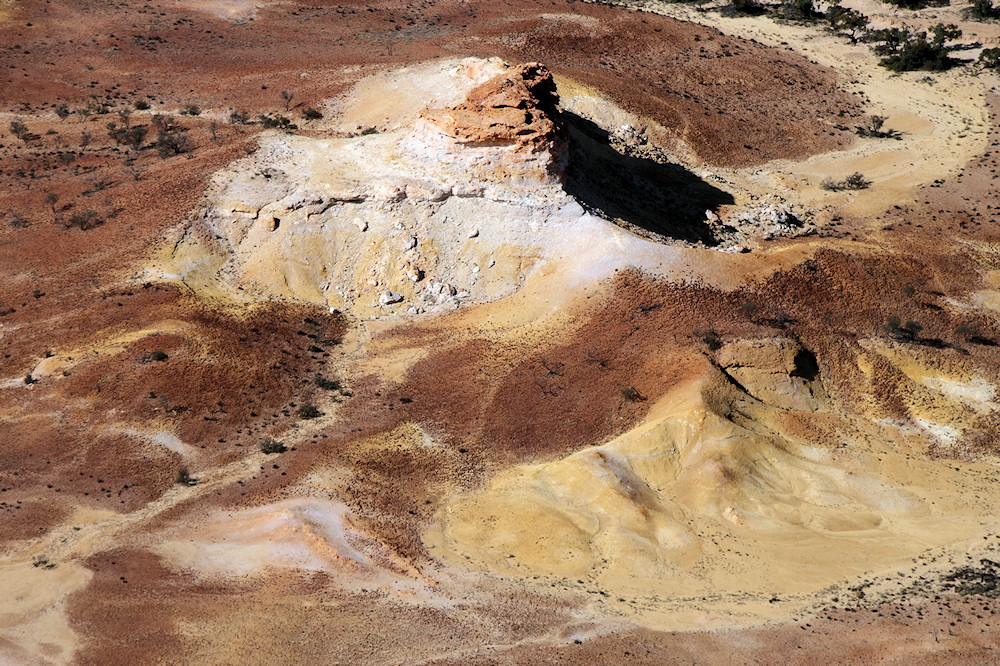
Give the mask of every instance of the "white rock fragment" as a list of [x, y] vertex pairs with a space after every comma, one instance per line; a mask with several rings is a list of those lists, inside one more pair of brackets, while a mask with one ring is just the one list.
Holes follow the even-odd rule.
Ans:
[[390, 290], [386, 290], [379, 296], [379, 303], [384, 306], [401, 302], [404, 298], [399, 294]]
[[354, 223], [361, 232], [367, 231], [368, 227], [367, 222], [359, 218], [355, 217], [354, 219]]
[[473, 228], [468, 234], [468, 238], [473, 239], [471, 238], [475, 238], [479, 236], [479, 232], [478, 228]]

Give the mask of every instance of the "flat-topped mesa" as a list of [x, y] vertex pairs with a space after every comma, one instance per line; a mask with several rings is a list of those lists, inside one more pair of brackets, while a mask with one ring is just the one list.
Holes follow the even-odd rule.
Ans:
[[528, 194], [540, 187], [563, 184], [568, 150], [568, 133], [562, 118], [556, 87], [549, 69], [538, 63], [527, 63], [512, 68], [473, 88], [462, 103], [450, 108], [424, 110], [402, 145], [412, 159], [426, 164], [433, 163], [450, 171], [454, 169], [465, 183], [455, 183], [455, 190], [467, 188], [496, 192], [497, 186]]

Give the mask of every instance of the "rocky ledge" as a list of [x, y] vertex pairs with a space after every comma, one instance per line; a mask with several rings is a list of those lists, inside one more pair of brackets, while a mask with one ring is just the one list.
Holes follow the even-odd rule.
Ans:
[[461, 103], [450, 108], [428, 109], [423, 111], [402, 146], [412, 159], [419, 161], [432, 157], [440, 167], [461, 170], [465, 178], [486, 185], [499, 182], [516, 189], [531, 189], [539, 186], [558, 185], [564, 182], [568, 151], [568, 131], [563, 121], [555, 83], [549, 70], [540, 63], [526, 63], [509, 69], [472, 89]]

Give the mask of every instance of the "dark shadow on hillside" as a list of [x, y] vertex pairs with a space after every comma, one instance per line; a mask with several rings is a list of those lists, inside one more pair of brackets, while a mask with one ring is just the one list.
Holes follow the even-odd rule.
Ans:
[[623, 154], [611, 145], [609, 133], [591, 121], [571, 113], [563, 112], [570, 131], [570, 143], [566, 190], [587, 209], [613, 220], [642, 236], [663, 237], [713, 245], [718, 243], [706, 221], [706, 210], [714, 210], [720, 206], [735, 203], [730, 194], [707, 183], [679, 165]]

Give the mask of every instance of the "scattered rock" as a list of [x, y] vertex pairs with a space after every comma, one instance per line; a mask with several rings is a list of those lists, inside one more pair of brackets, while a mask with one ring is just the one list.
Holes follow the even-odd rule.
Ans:
[[390, 290], [386, 290], [379, 296], [379, 303], [384, 306], [401, 302], [404, 298], [399, 294]]
[[814, 224], [806, 222], [787, 205], [783, 203], [747, 206], [732, 213], [724, 220], [712, 211], [706, 211], [706, 221], [720, 242], [718, 249], [722, 251], [739, 253], [746, 252], [760, 240], [771, 240], [776, 238], [802, 236], [814, 233]]

